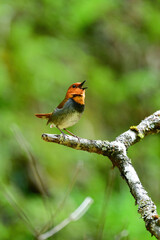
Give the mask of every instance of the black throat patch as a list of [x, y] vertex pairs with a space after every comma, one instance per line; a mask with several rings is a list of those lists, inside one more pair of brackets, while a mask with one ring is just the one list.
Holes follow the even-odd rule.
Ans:
[[82, 113], [84, 111], [85, 105], [84, 104], [80, 104], [78, 103], [73, 99], [72, 98], [73, 105], [76, 111], [79, 111], [77, 112]]

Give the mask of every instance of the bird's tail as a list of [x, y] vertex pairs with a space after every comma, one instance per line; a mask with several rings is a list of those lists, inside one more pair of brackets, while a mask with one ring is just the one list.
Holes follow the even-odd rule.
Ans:
[[53, 113], [47, 113], [45, 114], [35, 114], [36, 117], [44, 119], [49, 119], [52, 114]]

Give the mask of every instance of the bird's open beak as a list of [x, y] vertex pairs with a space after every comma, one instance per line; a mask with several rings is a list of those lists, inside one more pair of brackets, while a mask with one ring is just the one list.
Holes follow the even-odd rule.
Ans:
[[82, 87], [83, 85], [86, 81], [85, 79], [79, 86], [79, 88], [83, 89], [84, 90], [88, 88], [89, 87]]

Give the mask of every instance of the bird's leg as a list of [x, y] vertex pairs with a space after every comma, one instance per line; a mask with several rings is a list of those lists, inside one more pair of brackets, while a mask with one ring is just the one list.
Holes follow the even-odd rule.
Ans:
[[65, 128], [63, 129], [66, 131], [71, 135], [79, 139], [81, 139], [79, 137], [75, 135], [71, 132]]
[[57, 126], [56, 126], [58, 130], [59, 130], [62, 134], [65, 139], [65, 133]]

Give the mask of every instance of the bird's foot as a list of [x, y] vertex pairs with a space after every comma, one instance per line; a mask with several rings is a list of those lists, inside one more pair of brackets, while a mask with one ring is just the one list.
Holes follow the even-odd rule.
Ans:
[[56, 126], [59, 131], [61, 132], [60, 136], [60, 140], [62, 140], [62, 142], [65, 138], [65, 134], [66, 135], [58, 126]]
[[64, 141], [65, 139], [65, 135], [62, 131], [60, 135], [60, 141]]
[[80, 143], [80, 137], [79, 137], [71, 132], [65, 128], [63, 129], [68, 132], [68, 133], [74, 137], [76, 137]]
[[77, 138], [80, 143], [80, 139], [82, 139], [76, 135], [71, 135]]

